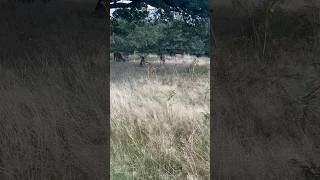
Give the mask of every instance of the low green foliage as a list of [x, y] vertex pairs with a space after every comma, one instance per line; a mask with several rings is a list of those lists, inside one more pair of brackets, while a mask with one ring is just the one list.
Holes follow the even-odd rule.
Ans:
[[166, 100], [166, 101], [170, 101], [176, 94], [175, 90], [168, 90], [170, 91], [162, 92], [163, 97], [164, 96]]

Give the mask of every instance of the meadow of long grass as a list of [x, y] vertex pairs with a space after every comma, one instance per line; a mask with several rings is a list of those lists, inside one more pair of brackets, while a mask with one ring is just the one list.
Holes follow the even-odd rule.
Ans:
[[[253, 35], [249, 31], [247, 17], [238, 15], [235, 11], [223, 11], [218, 6], [216, 12], [224, 13], [216, 13], [217, 31], [219, 46], [216, 50], [212, 82], [215, 86], [212, 90], [212, 110], [213, 118], [211, 122], [213, 127], [211, 135], [213, 143], [212, 148], [212, 178], [222, 180], [268, 180], [273, 179], [278, 180], [315, 180], [320, 178], [320, 111], [319, 107], [320, 99], [320, 84], [319, 53], [313, 45], [317, 40], [313, 35], [308, 20], [308, 11], [289, 12], [275, 11], [278, 16], [274, 15], [272, 21], [272, 28], [267, 43], [267, 52], [262, 56]], [[265, 22], [254, 14], [256, 27], [264, 27], [258, 23]]]
[[213, 111], [214, 116], [212, 137], [214, 141], [213, 150], [213, 176], [217, 179], [305, 179], [318, 179], [320, 171], [319, 136], [319, 84], [319, 72], [312, 62], [306, 62], [307, 55], [298, 53], [285, 53], [270, 65], [262, 65], [246, 55], [240, 56], [233, 54], [220, 56], [222, 61], [215, 75], [215, 81]]
[[36, 2], [31, 4], [7, 3], [1, 3], [0, 8], [0, 125], [0, 179], [7, 180], [15, 180], [19, 179], [34, 180], [50, 179], [55, 180], [73, 180], [104, 179], [107, 171], [106, 166], [107, 146], [108, 138], [106, 134], [108, 117], [107, 109], [108, 93], [108, 69], [107, 63], [105, 21], [91, 16], [91, 4], [59, 2], [51, 2], [46, 4]]
[[[148, 69], [144, 67], [139, 67], [139, 62], [130, 61], [126, 63], [118, 62], [111, 62], [110, 71], [110, 92], [111, 98], [110, 102], [111, 118], [111, 179], [209, 179], [209, 151], [210, 137], [209, 132], [210, 122], [209, 118], [210, 114], [209, 107], [210, 98], [209, 63], [209, 58], [204, 58], [200, 59], [199, 64], [192, 64], [192, 58], [186, 59], [168, 60], [166, 65], [160, 65], [158, 61], [152, 61], [156, 67], [156, 71], [152, 73], [148, 73]], [[135, 58], [129, 56], [131, 60]]]

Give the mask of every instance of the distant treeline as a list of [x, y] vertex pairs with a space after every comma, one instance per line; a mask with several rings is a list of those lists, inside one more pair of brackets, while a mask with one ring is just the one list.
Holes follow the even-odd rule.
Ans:
[[151, 18], [147, 12], [139, 12], [133, 15], [128, 12], [124, 13], [122, 9], [122, 12], [115, 12], [113, 17], [111, 19], [111, 51], [116, 52], [132, 53], [136, 51], [144, 53], [150, 53], [183, 54], [183, 53], [200, 56], [209, 55], [210, 41], [210, 29], [209, 18], [187, 19], [182, 17], [180, 18], [173, 18], [173, 16], [159, 17], [154, 16]]

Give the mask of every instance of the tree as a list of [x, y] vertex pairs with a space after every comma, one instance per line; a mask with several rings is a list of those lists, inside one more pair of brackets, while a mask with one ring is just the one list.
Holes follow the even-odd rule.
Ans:
[[[130, 53], [137, 51], [149, 53], [168, 53], [172, 54], [177, 53], [187, 53], [197, 55], [209, 55], [210, 37], [210, 26], [209, 17], [210, 11], [209, 0], [133, 0], [128, 3], [121, 2], [120, 0], [114, 0], [110, 2], [110, 8], [116, 8], [111, 18], [111, 50]], [[153, 6], [157, 9], [155, 13], [156, 17], [149, 21], [148, 20], [149, 13], [147, 9], [147, 5]]]
[[[179, 53], [187, 53], [197, 55], [208, 55], [210, 40], [209, 23], [208, 19], [201, 21], [195, 21], [194, 24], [186, 22], [182, 19], [172, 19], [168, 21], [159, 17], [150, 21], [145, 18], [133, 18], [130, 16], [119, 16], [115, 10], [116, 16], [111, 18], [111, 50], [130, 53], [137, 51], [149, 53], [166, 53], [170, 54]], [[123, 11], [123, 9], [119, 9], [119, 11]]]

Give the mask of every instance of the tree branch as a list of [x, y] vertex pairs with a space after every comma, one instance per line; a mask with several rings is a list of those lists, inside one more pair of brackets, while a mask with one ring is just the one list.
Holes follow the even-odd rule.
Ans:
[[136, 6], [136, 4], [131, 2], [132, 3], [114, 3], [109, 5], [110, 9], [119, 8], [125, 8], [132, 7]]

